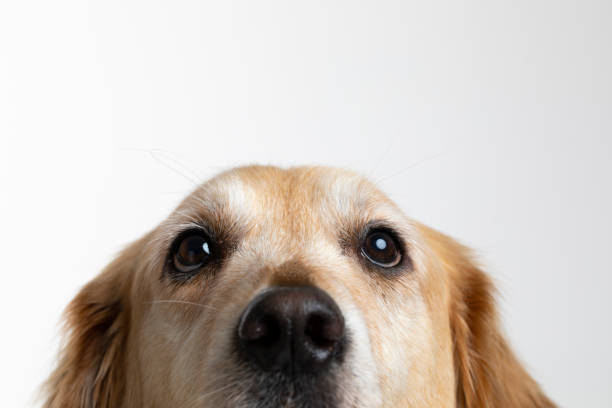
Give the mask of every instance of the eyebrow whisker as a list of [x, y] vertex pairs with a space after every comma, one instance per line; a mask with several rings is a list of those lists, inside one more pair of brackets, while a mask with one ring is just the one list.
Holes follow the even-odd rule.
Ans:
[[374, 178], [373, 180], [376, 184], [380, 184], [391, 179], [400, 175], [410, 170], [423, 164], [434, 160], [448, 153], [450, 151], [443, 151], [436, 154], [429, 156], [417, 161], [390, 175], [380, 178]]

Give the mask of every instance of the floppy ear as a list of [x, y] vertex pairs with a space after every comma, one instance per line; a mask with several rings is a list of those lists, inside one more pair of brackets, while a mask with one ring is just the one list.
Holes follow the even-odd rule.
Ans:
[[555, 404], [545, 396], [539, 386], [527, 373], [511, 349], [500, 328], [494, 297], [495, 289], [489, 277], [474, 263], [472, 255], [468, 249], [450, 238], [436, 231], [425, 228], [425, 235], [448, 273], [451, 290], [450, 297], [450, 322], [453, 338], [457, 391], [457, 408], [527, 408], [554, 408]]
[[99, 275], [82, 289], [67, 307], [65, 314], [65, 324], [67, 331], [67, 340], [60, 354], [58, 365], [45, 385], [46, 397], [45, 408], [74, 407], [120, 407], [125, 385], [125, 347], [129, 324], [129, 305], [127, 296], [130, 276], [139, 246], [136, 242], [126, 249]]

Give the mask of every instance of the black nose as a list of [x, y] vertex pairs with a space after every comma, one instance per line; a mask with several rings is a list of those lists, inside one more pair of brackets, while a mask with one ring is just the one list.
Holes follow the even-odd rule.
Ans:
[[305, 286], [303, 287], [273, 287], [258, 295], [247, 307], [240, 319], [237, 331], [238, 347], [244, 359], [267, 371], [281, 371], [287, 374], [322, 371], [333, 361], [340, 361], [346, 341], [344, 318], [336, 303], [325, 291], [314, 287]]

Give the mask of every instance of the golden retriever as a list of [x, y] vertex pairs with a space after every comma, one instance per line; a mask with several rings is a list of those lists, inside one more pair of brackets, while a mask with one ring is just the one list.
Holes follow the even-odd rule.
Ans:
[[159, 226], [125, 249], [101, 274], [83, 288], [66, 310], [67, 337], [56, 368], [46, 384], [45, 407], [182, 407], [186, 408], [259, 407], [332, 408], [355, 407], [555, 407], [513, 354], [499, 327], [491, 281], [475, 262], [469, 250], [452, 239], [407, 217], [370, 182], [348, 171], [316, 167], [281, 169], [274, 167], [251, 166], [225, 172], [200, 186]]

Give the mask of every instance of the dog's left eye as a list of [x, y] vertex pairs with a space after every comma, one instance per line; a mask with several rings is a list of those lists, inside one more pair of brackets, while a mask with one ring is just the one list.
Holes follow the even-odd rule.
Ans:
[[185, 273], [191, 272], [203, 266], [209, 259], [211, 255], [211, 246], [210, 239], [203, 233], [199, 231], [194, 231], [183, 235], [177, 239], [172, 252], [172, 259], [174, 267], [178, 272]]
[[362, 254], [371, 262], [382, 267], [389, 268], [398, 265], [400, 262], [402, 257], [398, 242], [390, 233], [383, 230], [375, 230], [369, 232], [362, 244]]

